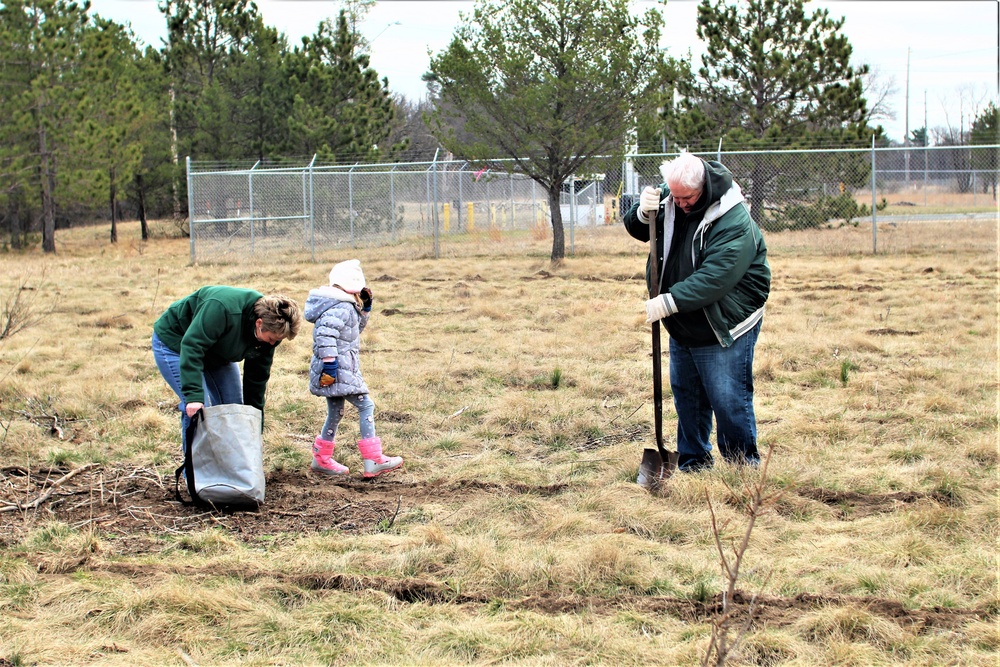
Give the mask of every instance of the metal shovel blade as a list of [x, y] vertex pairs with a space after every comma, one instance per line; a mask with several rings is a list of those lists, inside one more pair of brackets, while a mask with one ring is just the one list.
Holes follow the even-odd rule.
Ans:
[[677, 452], [666, 452], [667, 456], [665, 462], [658, 449], [645, 448], [643, 452], [637, 479], [638, 485], [652, 492], [659, 491], [666, 479], [670, 477], [677, 468]]

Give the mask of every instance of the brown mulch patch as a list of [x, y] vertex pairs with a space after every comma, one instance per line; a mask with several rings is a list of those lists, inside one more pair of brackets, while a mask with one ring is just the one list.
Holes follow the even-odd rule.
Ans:
[[[562, 492], [568, 485], [534, 487], [523, 484], [497, 484], [473, 481], [451, 483], [410, 481], [402, 470], [373, 480], [331, 480], [300, 471], [273, 471], [267, 475], [265, 503], [256, 511], [215, 511], [181, 503], [175, 497], [173, 476], [142, 468], [89, 466], [73, 471], [58, 469], [26, 469], [16, 465], [0, 469], [0, 544], [14, 544], [29, 531], [47, 521], [59, 521], [76, 528], [92, 526], [110, 535], [134, 536], [192, 532], [215, 526], [224, 527], [241, 539], [249, 541], [278, 534], [308, 534], [331, 530], [358, 534], [391, 522], [404, 510], [444, 499], [450, 504], [460, 504], [471, 497], [502, 493], [552, 495]], [[188, 498], [182, 482], [182, 497]]]
[[[537, 594], [511, 599], [501, 599], [473, 592], [457, 592], [443, 583], [421, 578], [399, 578], [345, 574], [337, 572], [292, 574], [283, 572], [212, 565], [205, 567], [103, 562], [78, 563], [67, 571], [79, 569], [125, 576], [134, 581], [161, 579], [165, 574], [182, 576], [187, 579], [230, 577], [244, 582], [271, 581], [311, 591], [359, 592], [371, 590], [380, 591], [403, 603], [445, 604], [478, 606], [499, 604], [508, 609], [529, 611], [551, 615], [586, 613], [611, 616], [624, 610], [666, 615], [691, 623], [708, 622], [722, 614], [723, 602], [721, 593], [706, 601], [672, 597], [625, 593], [607, 596], [590, 596], [544, 591]], [[745, 619], [752, 609], [751, 627], [757, 629], [766, 627], [779, 628], [793, 625], [808, 613], [825, 608], [842, 607], [862, 609], [918, 634], [941, 630], [954, 630], [970, 622], [990, 618], [990, 613], [973, 609], [944, 608], [908, 609], [895, 600], [804, 593], [791, 597], [753, 596], [738, 589], [728, 608], [733, 619]]]
[[[632, 593], [590, 597], [549, 590], [508, 600], [474, 592], [457, 592], [446, 584], [428, 579], [354, 575], [332, 572], [294, 574], [217, 565], [197, 566], [112, 562], [107, 555], [128, 558], [167, 549], [160, 537], [169, 534], [185, 534], [218, 525], [245, 542], [335, 530], [357, 534], [394, 521], [402, 510], [445, 499], [456, 506], [477, 497], [507, 493], [555, 496], [571, 488], [567, 485], [535, 486], [523, 484], [498, 484], [469, 480], [451, 483], [411, 481], [403, 471], [370, 481], [355, 479], [336, 482], [298, 471], [274, 471], [267, 476], [267, 499], [258, 511], [238, 512], [207, 511], [175, 500], [172, 478], [146, 468], [93, 466], [71, 469], [27, 469], [16, 466], [0, 467], [0, 546], [17, 544], [28, 532], [53, 519], [75, 527], [94, 526], [113, 542], [111, 549], [68, 555], [24, 553], [44, 576], [56, 576], [80, 570], [108, 573], [139, 581], [171, 574], [194, 578], [227, 576], [246, 581], [266, 579], [312, 591], [380, 591], [404, 603], [494, 605], [549, 614], [579, 613], [614, 614], [624, 609], [665, 614], [690, 622], [706, 622], [721, 614], [722, 600], [718, 595], [706, 601]], [[941, 608], [908, 609], [894, 600], [801, 594], [786, 598], [762, 596], [753, 601], [752, 627], [781, 627], [794, 624], [805, 613], [828, 607], [858, 607], [919, 633], [952, 629], [991, 615], [977, 610]], [[868, 513], [892, 511], [924, 499], [941, 500], [930, 494], [906, 492], [877, 496], [812, 488], [795, 489], [798, 495], [841, 508], [851, 518]], [[751, 608], [751, 596], [739, 591], [729, 606], [734, 617], [745, 619]]]
[[879, 494], [869, 494], [850, 491], [838, 491], [809, 487], [795, 488], [795, 493], [799, 496], [820, 502], [838, 510], [838, 518], [849, 520], [893, 512], [921, 501], [928, 500], [942, 504], [951, 504], [951, 500], [940, 494], [908, 491]]
[[[330, 530], [359, 533], [394, 522], [401, 512], [435, 501], [459, 506], [472, 497], [502, 493], [553, 496], [568, 490], [568, 485], [533, 486], [519, 483], [500, 484], [469, 480], [447, 483], [439, 481], [414, 481], [402, 471], [371, 480], [356, 477], [337, 481], [300, 471], [273, 471], [267, 475], [265, 503], [255, 511], [232, 512], [208, 510], [176, 501], [172, 476], [144, 468], [89, 465], [74, 470], [38, 468], [31, 470], [18, 466], [0, 467], [0, 546], [18, 543], [22, 536], [44, 522], [59, 521], [76, 528], [91, 526], [111, 535], [156, 537], [163, 534], [192, 532], [222, 526], [241, 539], [252, 541], [281, 534], [310, 534]], [[951, 500], [938, 494], [906, 491], [878, 495], [800, 486], [793, 493], [836, 509], [839, 520], [850, 520], [896, 511], [923, 501], [952, 505]], [[138, 541], [135, 548], [141, 551], [143, 542]]]

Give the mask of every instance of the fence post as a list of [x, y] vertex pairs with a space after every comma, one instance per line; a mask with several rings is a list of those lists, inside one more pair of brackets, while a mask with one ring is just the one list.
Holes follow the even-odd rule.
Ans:
[[349, 206], [348, 210], [350, 235], [352, 247], [355, 247], [354, 213], [353, 206], [353, 171], [356, 165], [355, 163], [350, 169], [348, 173], [349, 179]]
[[194, 203], [193, 180], [191, 169], [191, 161], [190, 156], [186, 156], [186, 172], [189, 215], [190, 260], [193, 265], [196, 261], [195, 238], [195, 223], [194, 219], [195, 215]]
[[301, 175], [302, 197], [301, 205], [303, 228], [303, 243], [309, 236], [309, 231], [307, 183], [308, 165], [302, 169]]
[[396, 222], [395, 205], [394, 182], [394, 172], [397, 165], [394, 163], [389, 173], [390, 183], [390, 209], [391, 231], [391, 238], [394, 244], [396, 240]]
[[432, 221], [434, 225], [434, 255], [435, 259], [440, 259], [440, 232], [437, 212], [438, 204], [437, 177], [437, 160], [440, 148], [435, 151], [434, 159], [432, 163], [433, 199], [431, 203], [432, 209]]
[[570, 175], [570, 254], [571, 256], [575, 255], [575, 226], [577, 214], [575, 184], [575, 175]]
[[871, 211], [872, 215], [872, 232], [873, 254], [877, 254], [877, 226], [876, 203], [876, 165], [875, 142], [875, 136], [873, 133], [872, 137], [871, 160], [871, 179], [872, 207]]
[[[924, 207], [927, 208], [928, 169], [928, 150], [929, 142], [927, 139], [925, 133], [924, 147], [923, 146], [924, 162], [923, 186], [924, 202]], [[925, 119], [925, 131], [926, 133], [926, 121]]]
[[490, 186], [490, 178], [491, 174], [487, 171], [487, 180], [485, 181], [486, 199], [486, 214], [488, 227], [491, 232], [495, 227], [495, 212], [491, 197]]
[[468, 163], [469, 162], [464, 162], [459, 169], [457, 174], [458, 192], [458, 203], [456, 207], [456, 214], [457, 218], [456, 223], [456, 229], [460, 232], [464, 229], [462, 217], [462, 210], [464, 201], [463, 190], [464, 170]]
[[248, 172], [249, 205], [250, 217], [250, 251], [252, 255], [255, 251], [255, 211], [254, 207], [253, 172], [260, 163], [259, 159]]
[[513, 165], [511, 165], [511, 169], [509, 173], [510, 191], [510, 200], [511, 222], [511, 229], [513, 230], [517, 228], [515, 217], [515, 206], [514, 183]]
[[315, 263], [315, 211], [314, 188], [314, 165], [316, 158], [315, 153], [308, 166], [309, 179], [308, 213], [308, 219], [310, 239], [310, 246], [311, 260]]

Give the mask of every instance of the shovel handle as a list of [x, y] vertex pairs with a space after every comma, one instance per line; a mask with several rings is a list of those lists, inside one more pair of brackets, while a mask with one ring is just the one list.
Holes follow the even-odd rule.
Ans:
[[[663, 443], [662, 392], [661, 343], [660, 338], [661, 328], [660, 321], [654, 321], [652, 326], [653, 391], [654, 411], [654, 422], [656, 446], [664, 462], [666, 463], [668, 456]], [[659, 210], [649, 213], [650, 259], [650, 298], [656, 298], [659, 294], [659, 260], [658, 256], [657, 219]]]

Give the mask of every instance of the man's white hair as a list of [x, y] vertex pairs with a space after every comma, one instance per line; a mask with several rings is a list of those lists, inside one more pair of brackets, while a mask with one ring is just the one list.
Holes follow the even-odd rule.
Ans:
[[688, 152], [682, 152], [678, 157], [671, 161], [665, 161], [659, 168], [664, 181], [672, 191], [676, 185], [688, 190], [700, 190], [705, 184], [705, 167], [702, 159]]

